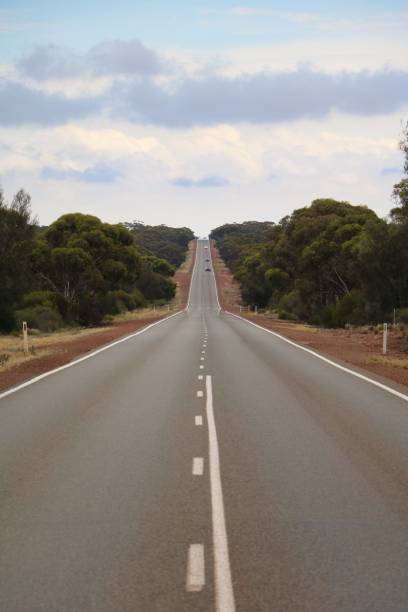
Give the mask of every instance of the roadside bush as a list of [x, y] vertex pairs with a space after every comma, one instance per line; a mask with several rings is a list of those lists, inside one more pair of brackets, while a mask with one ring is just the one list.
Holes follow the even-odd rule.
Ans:
[[14, 328], [15, 328], [16, 324], [15, 311], [14, 313], [11, 306], [5, 305], [1, 305], [0, 310], [0, 330], [7, 333], [11, 333]]
[[88, 327], [94, 325], [100, 325], [107, 311], [104, 308], [104, 300], [105, 296], [96, 295], [89, 292], [86, 292], [81, 294], [79, 302], [73, 312], [73, 320], [78, 322], [82, 326]]
[[38, 306], [46, 307], [58, 311], [62, 318], [62, 319], [66, 319], [68, 311], [68, 305], [67, 301], [62, 294], [44, 290], [45, 291], [33, 291], [23, 296], [22, 304], [22, 308], [32, 308]]
[[101, 299], [101, 307], [104, 315], [116, 315], [127, 311], [131, 311], [146, 305], [146, 301], [142, 293], [137, 288], [130, 293], [123, 290], [111, 291], [104, 295]]
[[293, 318], [290, 320], [302, 319], [305, 314], [305, 309], [299, 293], [296, 289], [286, 294], [279, 300], [278, 307], [279, 312], [283, 312], [290, 313]]
[[103, 295], [100, 299], [101, 310], [103, 313], [103, 315], [117, 315], [126, 310], [126, 308], [120, 301], [117, 296], [117, 291], [110, 291]]
[[53, 332], [63, 327], [63, 321], [61, 315], [54, 309], [48, 306], [37, 305], [37, 306], [28, 307], [21, 309], [16, 312], [16, 324], [20, 329], [24, 320], [27, 322], [28, 327], [38, 329], [44, 332]]
[[400, 323], [404, 324], [408, 324], [408, 308], [402, 308], [398, 310], [397, 314], [397, 318]]
[[[141, 291], [148, 301], [156, 301], [163, 300], [166, 302], [170, 301], [174, 297], [176, 290], [176, 284], [169, 279], [153, 272], [150, 272], [141, 278], [139, 282]], [[144, 282], [147, 280], [148, 278], [148, 282]]]
[[23, 296], [22, 305], [23, 308], [32, 308], [38, 306], [42, 306], [52, 308], [56, 308], [56, 294], [51, 291], [33, 291]]
[[131, 299], [131, 307], [128, 309], [133, 310], [145, 307], [147, 302], [143, 294], [140, 290], [136, 289], [135, 288], [130, 295]]
[[311, 318], [312, 325], [317, 325], [322, 326], [328, 328], [333, 328], [337, 327], [336, 323], [335, 310], [335, 306], [333, 304], [325, 306], [318, 315], [316, 312]]
[[278, 313], [279, 319], [291, 321], [296, 321], [298, 320], [296, 315], [294, 313], [288, 312], [284, 310], [279, 310]]
[[335, 304], [328, 305], [322, 309], [317, 319], [318, 324], [322, 325], [329, 328], [344, 328], [346, 324], [355, 325], [362, 325], [367, 323], [367, 314], [365, 308], [365, 301], [361, 292], [357, 290], [354, 290], [345, 295]]
[[[120, 290], [116, 292], [116, 298], [125, 309], [131, 311], [142, 307], [146, 305], [146, 301], [143, 295], [140, 290], [136, 289], [130, 293]], [[120, 307], [121, 311], [122, 311], [121, 305]]]

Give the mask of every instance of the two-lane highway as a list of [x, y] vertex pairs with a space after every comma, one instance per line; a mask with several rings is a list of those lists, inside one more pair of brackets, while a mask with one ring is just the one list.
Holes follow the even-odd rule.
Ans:
[[99, 353], [0, 398], [0, 610], [7, 612], [89, 612], [296, 611], [405, 612], [408, 608], [408, 400], [393, 394], [220, 310], [212, 269], [207, 241], [199, 241], [188, 309]]

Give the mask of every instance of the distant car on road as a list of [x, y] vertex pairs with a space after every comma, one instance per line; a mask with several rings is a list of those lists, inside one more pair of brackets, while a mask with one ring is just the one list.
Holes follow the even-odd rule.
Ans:
[[208, 249], [208, 246], [204, 246], [204, 249]]
[[206, 258], [205, 261], [208, 262], [211, 260], [208, 258]]
[[207, 267], [206, 266], [205, 271], [211, 271], [211, 268]]

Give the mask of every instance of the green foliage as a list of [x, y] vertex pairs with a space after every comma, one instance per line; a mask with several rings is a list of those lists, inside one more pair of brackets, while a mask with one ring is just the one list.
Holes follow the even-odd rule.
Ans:
[[132, 311], [146, 306], [146, 299], [139, 289], [135, 289], [130, 293], [123, 290], [109, 291], [101, 298], [103, 314], [116, 315], [128, 311]]
[[175, 267], [170, 264], [164, 259], [153, 256], [147, 256], [143, 257], [143, 261], [150, 263], [152, 269], [154, 273], [160, 274], [165, 277], [169, 277], [175, 275]]
[[298, 319], [302, 320], [306, 318], [306, 310], [303, 304], [301, 296], [298, 290], [294, 289], [289, 292], [284, 294], [280, 299], [278, 303], [278, 309], [279, 313], [291, 313], [293, 320]]
[[408, 307], [406, 307], [398, 310], [396, 314], [397, 316], [397, 321], [400, 323], [404, 324], [408, 324]]
[[278, 313], [279, 319], [285, 320], [296, 321], [297, 321], [297, 318], [295, 314], [282, 309], [279, 309]]
[[155, 261], [152, 261], [152, 257], [143, 257], [142, 259], [140, 279], [139, 278], [138, 287], [148, 301], [156, 301], [160, 300], [169, 301], [175, 296], [176, 287], [175, 283], [168, 278], [160, 274], [155, 271]]
[[[125, 223], [124, 226], [132, 232], [135, 241], [142, 254], [146, 255], [150, 255], [166, 261], [176, 268], [180, 266], [186, 258], [189, 242], [194, 239], [194, 234], [190, 229], [185, 227], [179, 228], [173, 228], [165, 225], [151, 226], [135, 221], [131, 223]], [[166, 273], [164, 276], [171, 275]]]
[[403, 128], [403, 137], [399, 144], [400, 149], [404, 154], [404, 172], [406, 176], [398, 183], [394, 185], [392, 196], [397, 206], [391, 210], [391, 216], [393, 220], [398, 223], [408, 221], [408, 120]]
[[33, 264], [39, 284], [43, 290], [53, 291], [57, 297], [57, 303], [65, 306], [61, 313], [67, 320], [87, 325], [100, 322], [106, 312], [106, 308], [111, 309], [108, 294], [116, 290], [130, 292], [136, 289], [141, 267], [141, 257], [133, 242], [133, 236], [122, 226], [103, 223], [94, 216], [77, 213], [62, 216], [39, 236], [32, 255]]
[[36, 290], [29, 293], [24, 296], [22, 300], [22, 308], [29, 308], [39, 306], [43, 306], [51, 308], [57, 308], [57, 301], [55, 293], [51, 291], [40, 291]]
[[63, 320], [60, 314], [53, 308], [49, 306], [37, 305], [35, 306], [30, 306], [16, 311], [15, 315], [17, 327], [21, 328], [23, 321], [26, 321], [29, 327], [45, 332], [52, 332], [57, 330], [63, 326]]
[[31, 266], [31, 254], [35, 235], [37, 230], [35, 220], [31, 218], [30, 201], [30, 196], [21, 189], [15, 196], [9, 206], [5, 200], [0, 188], [0, 330], [10, 331], [15, 324], [15, 310], [25, 292], [31, 289], [33, 282], [33, 278]]
[[275, 225], [258, 223], [229, 224], [213, 230], [210, 236], [216, 239], [221, 254], [241, 285], [243, 300], [247, 303], [278, 310], [281, 317], [299, 319], [331, 327], [360, 324], [384, 320], [394, 308], [408, 306], [408, 220], [389, 223], [380, 219], [369, 208], [329, 199], [319, 199], [312, 202], [311, 206], [298, 209]]
[[40, 229], [31, 217], [29, 195], [21, 189], [10, 204], [6, 202], [0, 188], [0, 330], [10, 331], [26, 319], [31, 327], [46, 331], [57, 329], [63, 324], [91, 325], [100, 323], [105, 317], [145, 306], [149, 302], [167, 302], [175, 296], [176, 285], [171, 279], [177, 266], [185, 259], [189, 243], [195, 236], [189, 228], [176, 228], [145, 226], [139, 223], [111, 225], [103, 222], [95, 216], [78, 213], [63, 215], [48, 227]]
[[343, 327], [347, 324], [352, 325], [361, 325], [367, 322], [367, 314], [365, 308], [365, 300], [362, 292], [357, 290], [352, 290], [351, 292], [345, 295], [335, 304], [328, 305], [322, 310], [321, 317], [321, 323], [327, 327]]

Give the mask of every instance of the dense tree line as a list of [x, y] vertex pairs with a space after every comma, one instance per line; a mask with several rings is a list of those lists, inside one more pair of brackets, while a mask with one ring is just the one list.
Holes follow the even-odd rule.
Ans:
[[224, 225], [212, 231], [211, 237], [215, 239], [222, 256], [241, 285], [243, 299], [245, 303], [276, 310], [282, 318], [299, 319], [327, 326], [342, 326], [347, 323], [354, 324], [375, 323], [391, 319], [395, 307], [401, 318], [408, 318], [408, 123], [400, 146], [405, 156], [404, 177], [394, 188], [393, 194], [396, 205], [391, 211], [389, 219], [381, 219], [369, 208], [331, 199], [317, 199], [309, 206], [298, 209], [276, 224], [268, 222], [252, 222]]
[[[32, 326], [49, 332], [64, 325], [83, 325], [98, 324], [107, 316], [144, 306], [149, 302], [166, 302], [174, 298], [176, 286], [171, 278], [175, 273], [174, 258], [169, 261], [163, 254], [160, 258], [152, 251], [148, 254], [139, 247], [134, 235], [123, 223], [115, 225], [104, 223], [96, 217], [77, 213], [64, 215], [48, 227], [40, 228], [32, 217], [30, 206], [30, 195], [20, 190], [9, 205], [0, 191], [0, 330], [9, 331], [20, 326], [24, 319]], [[180, 258], [184, 258], [189, 240], [181, 240], [175, 229], [174, 239], [170, 237], [172, 228], [167, 228], [169, 250], [173, 240]], [[184, 234], [193, 237], [192, 231]]]
[[150, 255], [164, 259], [174, 266], [179, 267], [185, 259], [188, 245], [191, 240], [195, 238], [191, 229], [185, 227], [179, 228], [175, 228], [164, 225], [153, 226], [145, 225], [140, 222], [135, 221], [133, 222], [124, 224], [132, 233], [139, 248], [143, 254]]

